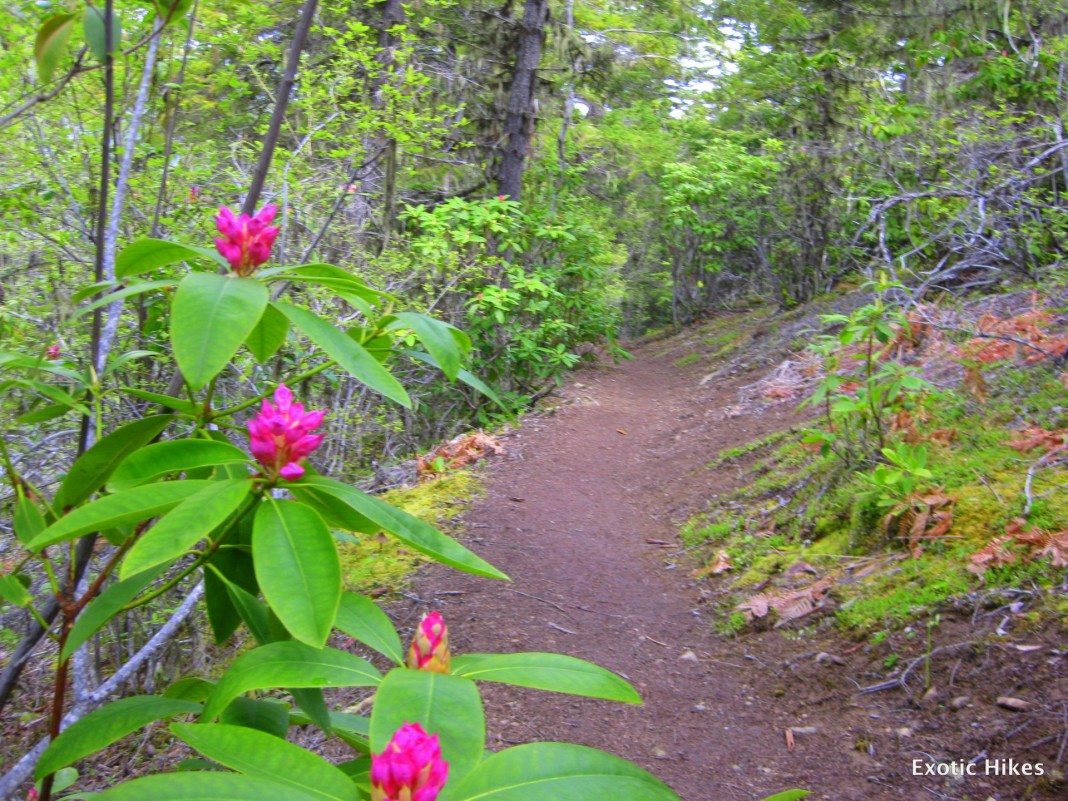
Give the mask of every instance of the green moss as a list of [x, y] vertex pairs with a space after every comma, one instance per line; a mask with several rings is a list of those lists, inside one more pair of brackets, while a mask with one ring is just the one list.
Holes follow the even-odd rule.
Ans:
[[[420, 566], [429, 561], [425, 556], [411, 549], [391, 535], [381, 533], [374, 535], [349, 536], [339, 547], [343, 578], [349, 589], [365, 592], [382, 589], [395, 590], [406, 585], [409, 576]], [[449, 472], [413, 487], [394, 490], [383, 495], [383, 499], [426, 522], [448, 531], [451, 521], [482, 493], [482, 484], [469, 469]]]
[[683, 367], [701, 360], [702, 355], [698, 353], [691, 353], [677, 359], [673, 362], [673, 366], [678, 367]]

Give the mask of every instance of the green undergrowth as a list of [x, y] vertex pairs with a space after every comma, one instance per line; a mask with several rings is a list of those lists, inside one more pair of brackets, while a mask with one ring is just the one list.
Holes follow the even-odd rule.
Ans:
[[[380, 533], [373, 535], [347, 536], [339, 547], [343, 578], [347, 586], [354, 591], [376, 594], [403, 589], [416, 569], [431, 561], [388, 534]], [[390, 491], [381, 496], [383, 500], [436, 527], [447, 533], [456, 533], [452, 521], [482, 494], [482, 482], [470, 469], [449, 471], [413, 486]]]
[[[1046, 557], [1027, 558], [1025, 547], [1010, 543], [1017, 559], [1011, 564], [989, 568], [981, 577], [969, 571], [973, 555], [1006, 532], [1006, 525], [1024, 515], [1028, 469], [1045, 451], [1022, 452], [1008, 443], [1025, 439], [1028, 427], [1055, 430], [1068, 427], [1068, 394], [1051, 365], [1012, 365], [993, 368], [985, 374], [987, 395], [981, 402], [964, 391], [947, 390], [927, 397], [917, 411], [911, 438], [925, 443], [932, 477], [919, 491], [953, 497], [951, 527], [942, 537], [921, 539], [917, 558], [911, 555], [907, 537], [895, 526], [885, 526], [887, 507], [878, 505], [864, 476], [868, 469], [847, 469], [835, 455], [823, 456], [801, 442], [802, 428], [781, 432], [719, 454], [705, 469], [739, 469], [739, 487], [687, 521], [680, 532], [683, 543], [707, 565], [709, 574], [725, 552], [732, 568], [714, 578], [726, 595], [717, 616], [717, 628], [732, 635], [746, 629], [745, 618], [734, 606], [761, 591], [772, 596], [802, 589], [825, 576], [835, 578], [827, 607], [793, 625], [837, 625], [855, 633], [901, 628], [959, 598], [983, 589], [1003, 587], [1049, 588], [1064, 580], [1064, 569], [1053, 568]], [[1034, 472], [1027, 526], [1055, 533], [1068, 528], [1068, 471], [1055, 465]]]

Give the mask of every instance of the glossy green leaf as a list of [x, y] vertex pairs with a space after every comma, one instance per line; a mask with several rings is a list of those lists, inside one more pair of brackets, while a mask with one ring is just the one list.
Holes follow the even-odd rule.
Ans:
[[192, 771], [149, 776], [126, 782], [92, 797], [94, 801], [200, 801], [318, 801], [318, 799], [299, 792], [289, 786], [258, 778], [231, 773], [208, 771]]
[[64, 479], [55, 497], [55, 507], [61, 509], [79, 504], [103, 486], [119, 465], [130, 456], [143, 448], [155, 438], [175, 419], [173, 415], [156, 415], [131, 422], [113, 431], [99, 440], [76, 460]]
[[430, 525], [383, 501], [337, 481], [319, 476], [308, 476], [291, 485], [291, 490], [299, 497], [306, 491], [336, 498], [413, 548], [442, 563], [462, 571], [493, 578], [507, 579], [506, 575], [463, 546], [446, 536]]
[[[214, 553], [205, 566], [204, 573], [206, 610], [217, 644], [222, 644], [231, 636], [244, 619], [244, 614], [238, 608], [230, 587], [250, 598], [253, 605], [262, 606], [255, 596], [259, 591], [255, 578], [251, 555], [245, 547], [233, 547], [238, 537], [231, 535], [226, 544]], [[256, 639], [261, 645], [270, 640]], [[264, 609], [264, 621], [267, 616]]]
[[317, 647], [324, 645], [334, 624], [341, 595], [341, 568], [335, 544], [325, 523], [313, 509], [293, 501], [266, 499], [257, 510], [254, 523], [252, 546], [256, 577], [264, 597], [288, 631], [298, 640]]
[[399, 381], [363, 347], [339, 329], [308, 311], [285, 303], [273, 303], [277, 308], [300, 330], [351, 375], [372, 389], [408, 408], [412, 407], [411, 399]]
[[[93, 7], [87, 7], [83, 17], [83, 27], [86, 43], [91, 51], [98, 61], [102, 62], [106, 59], [107, 53], [104, 18], [102, 11]], [[111, 21], [111, 47], [113, 53], [121, 50], [121, 25], [118, 15], [113, 11]]]
[[631, 685], [619, 676], [590, 662], [566, 655], [549, 653], [516, 653], [512, 654], [461, 654], [452, 659], [453, 674], [473, 679], [629, 703], [640, 704], [641, 698]]
[[187, 400], [166, 395], [143, 390], [129, 388], [124, 390], [129, 395], [151, 402], [180, 413], [192, 415], [197, 412], [196, 406], [191, 402]]
[[762, 800], [765, 801], [797, 801], [812, 794], [807, 790], [794, 789], [775, 794]]
[[243, 774], [270, 780], [321, 801], [356, 801], [357, 797], [354, 784], [347, 776], [323, 758], [273, 735], [254, 729], [222, 724], [204, 725], [176, 724], [171, 725], [171, 730], [182, 740], [206, 757]]
[[356, 687], [377, 686], [382, 678], [380, 673], [368, 662], [354, 655], [331, 648], [316, 648], [294, 641], [271, 643], [246, 652], [237, 658], [222, 677], [205, 707], [201, 721], [209, 722], [219, 715], [232, 699], [251, 690], [285, 687]]
[[404, 654], [401, 641], [390, 619], [371, 599], [357, 593], [345, 592], [342, 596], [335, 624], [338, 629], [382, 654], [398, 665], [404, 664]]
[[125, 247], [117, 256], [115, 270], [116, 277], [121, 278], [141, 274], [151, 270], [185, 261], [209, 261], [223, 267], [229, 268], [228, 263], [214, 249], [192, 246], [164, 240], [147, 238], [133, 242]]
[[223, 523], [235, 512], [252, 489], [252, 481], [247, 478], [208, 482], [209, 486], [184, 501], [167, 513], [135, 543], [126, 556], [120, 570], [120, 577], [124, 579], [154, 567], [172, 562]]
[[286, 340], [289, 328], [288, 318], [273, 305], [267, 305], [259, 321], [244, 343], [259, 364], [265, 363], [276, 353]]
[[171, 319], [171, 339], [175, 358], [189, 386], [194, 390], [202, 388], [223, 369], [258, 323], [268, 302], [268, 291], [266, 285], [254, 279], [208, 273], [191, 273], [182, 280], [175, 295]]
[[[411, 329], [437, 363], [440, 368], [450, 380], [456, 380], [463, 356], [470, 350], [470, 341], [467, 336], [454, 327], [426, 315], [409, 312], [402, 312], [391, 316], [393, 320], [386, 325], [387, 331], [402, 328]], [[454, 332], [459, 333], [459, 337], [455, 336]]]
[[18, 576], [9, 574], [10, 575], [0, 575], [0, 598], [20, 608], [24, 608], [29, 606], [33, 603], [33, 599], [23, 582], [19, 580]]
[[178, 439], [146, 446], [129, 455], [115, 470], [107, 484], [110, 491], [120, 492], [155, 481], [169, 475], [204, 467], [213, 467], [222, 464], [247, 462], [250, 458], [246, 453], [228, 443], [205, 439]]
[[66, 658], [98, 631], [118, 612], [157, 577], [165, 566], [161, 565], [154, 570], [149, 570], [116, 583], [108, 587], [89, 603], [78, 617], [61, 651], [61, 658]]
[[58, 542], [74, 539], [84, 534], [141, 522], [165, 513], [187, 498], [203, 489], [213, 482], [197, 480], [167, 482], [139, 487], [120, 493], [103, 497], [74, 510], [44, 530], [27, 545], [28, 550], [36, 551]]
[[27, 497], [21, 485], [16, 485], [16, 493], [17, 497], [13, 519], [14, 529], [17, 539], [25, 545], [31, 541], [46, 528], [46, 522], [42, 513], [35, 503]]
[[98, 751], [152, 722], [180, 714], [200, 712], [201, 705], [182, 700], [152, 696], [134, 696], [113, 702], [89, 714], [66, 729], [46, 749], [36, 767], [35, 776], [40, 778]]
[[77, 15], [72, 13], [60, 13], [46, 19], [39, 29], [34, 46], [34, 54], [39, 79], [42, 84], [48, 83], [52, 78], [60, 60], [66, 52], [68, 42], [72, 33], [74, 22]]
[[370, 727], [370, 740], [373, 753], [382, 753], [395, 732], [405, 723], [420, 723], [426, 732], [439, 735], [443, 759], [449, 763], [449, 783], [461, 780], [482, 758], [485, 748], [485, 722], [483, 708], [476, 684], [459, 676], [401, 668], [388, 672], [376, 692]]
[[565, 743], [533, 743], [507, 749], [489, 757], [456, 785], [447, 785], [438, 801], [567, 801], [589, 801], [593, 799], [614, 798], [629, 801], [680, 801], [679, 797], [665, 784], [651, 774], [626, 760], [596, 749]]

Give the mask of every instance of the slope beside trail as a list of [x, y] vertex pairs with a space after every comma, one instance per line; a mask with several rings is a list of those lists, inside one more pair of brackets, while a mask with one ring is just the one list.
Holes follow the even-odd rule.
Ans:
[[738, 387], [754, 377], [738, 376], [700, 387], [700, 373], [673, 365], [652, 343], [639, 350], [632, 361], [585, 370], [564, 392], [566, 401], [551, 414], [536, 415], [504, 441], [509, 453], [489, 468], [487, 495], [465, 515], [466, 543], [511, 576], [512, 583], [496, 582], [436, 568], [416, 586], [418, 594], [447, 617], [454, 652], [556, 651], [591, 660], [628, 678], [645, 699], [642, 707], [485, 684], [490, 749], [541, 739], [574, 742], [602, 748], [636, 762], [666, 781], [686, 800], [752, 799], [797, 786], [817, 791], [813, 799], [910, 798], [872, 786], [847, 743], [826, 753], [803, 747], [787, 750], [783, 729], [801, 724], [822, 732], [836, 729], [832, 708], [819, 721], [787, 694], [771, 692], [760, 674], [782, 667], [783, 654], [748, 653], [745, 642], [715, 639], [681, 546], [672, 548], [681, 518], [712, 494], [729, 490], [739, 479], [730, 468], [714, 472], [702, 468], [720, 452], [795, 423], [792, 408], [773, 409], [758, 416], [723, 419], [722, 410], [737, 402]]

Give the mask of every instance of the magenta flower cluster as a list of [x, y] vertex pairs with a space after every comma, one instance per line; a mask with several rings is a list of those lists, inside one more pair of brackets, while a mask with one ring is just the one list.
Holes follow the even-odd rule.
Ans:
[[250, 275], [271, 257], [271, 249], [280, 229], [270, 225], [276, 214], [277, 206], [267, 205], [257, 214], [250, 216], [246, 214], [236, 215], [228, 207], [221, 207], [215, 220], [222, 237], [215, 239], [216, 249], [229, 263], [236, 274], [243, 277]]
[[372, 801], [434, 801], [444, 786], [447, 778], [448, 765], [441, 757], [441, 750], [437, 734], [430, 735], [417, 723], [405, 723], [394, 735], [381, 754], [373, 755], [370, 775], [372, 787]]
[[293, 402], [293, 393], [284, 385], [279, 385], [274, 395], [275, 405], [264, 399], [260, 413], [249, 422], [250, 450], [263, 467], [269, 477], [296, 480], [304, 475], [305, 470], [301, 462], [321, 444], [324, 436], [310, 433], [321, 425], [325, 416], [325, 411], [305, 411], [302, 404]]

